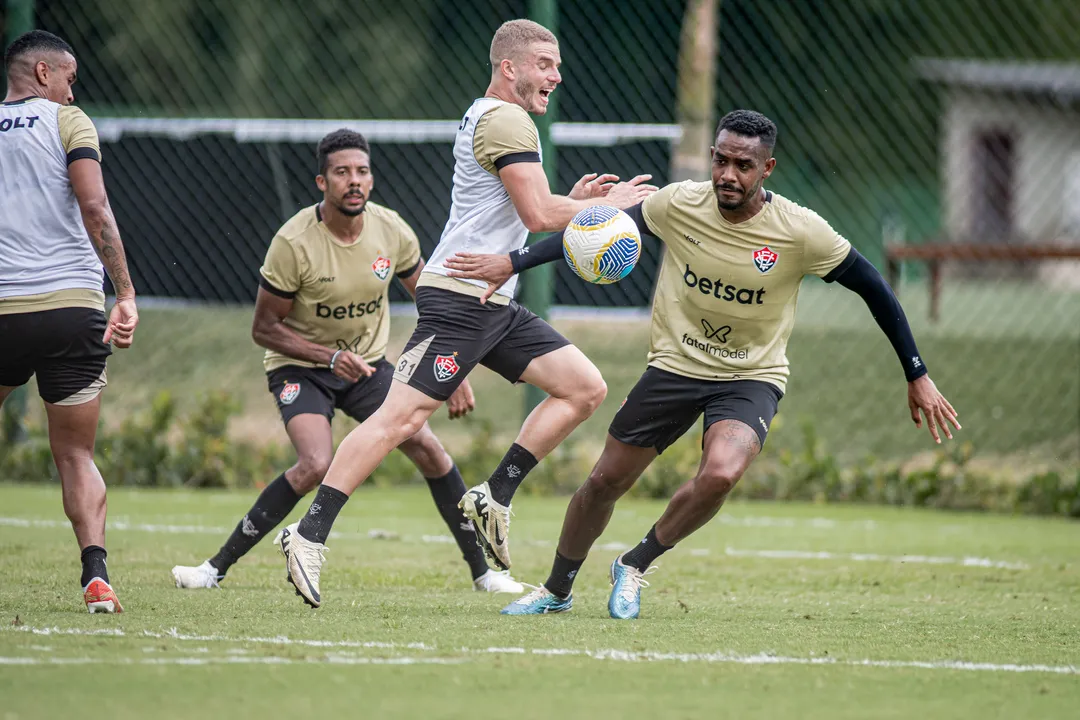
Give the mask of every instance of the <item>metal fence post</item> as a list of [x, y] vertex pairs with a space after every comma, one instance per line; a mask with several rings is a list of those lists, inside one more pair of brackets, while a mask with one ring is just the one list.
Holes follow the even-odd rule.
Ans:
[[[553, 293], [554, 269], [550, 264], [531, 269], [528, 274], [522, 276], [522, 302], [531, 310], [541, 317], [547, 319]], [[537, 118], [536, 123], [543, 154], [543, 164], [550, 186], [557, 191], [557, 148], [551, 140], [550, 130], [557, 117], [558, 93], [553, 93], [546, 114]], [[557, 23], [558, 5], [557, 0], [530, 0], [528, 8], [530, 18], [558, 35]], [[524, 415], [527, 416], [547, 395], [541, 390], [531, 385], [526, 385]], [[533, 234], [528, 242], [534, 242], [543, 236]]]

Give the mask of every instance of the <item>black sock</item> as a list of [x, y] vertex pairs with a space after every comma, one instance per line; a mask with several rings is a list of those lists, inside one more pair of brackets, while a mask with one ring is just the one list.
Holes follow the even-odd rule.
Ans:
[[585, 559], [572, 560], [563, 556], [557, 551], [548, 580], [544, 583], [544, 587], [563, 600], [570, 595], [573, 582]]
[[509, 506], [515, 492], [525, 477], [538, 463], [537, 459], [526, 449], [514, 442], [488, 481], [492, 497], [499, 504]]
[[233, 564], [253, 548], [263, 537], [274, 529], [293, 509], [301, 497], [295, 491], [282, 473], [262, 491], [249, 511], [241, 520], [225, 543], [210, 562], [218, 572], [218, 580], [222, 579]]
[[438, 478], [425, 478], [433, 499], [442, 518], [450, 530], [468, 565], [474, 580], [485, 574], [489, 569], [482, 549], [477, 543], [472, 524], [463, 514], [457, 504], [466, 492], [466, 486], [458, 469], [455, 465], [446, 475]]
[[340, 511], [348, 500], [349, 496], [337, 489], [324, 485], [320, 485], [311, 506], [298, 525], [297, 531], [303, 538], [313, 542], [324, 544]]
[[636, 568], [643, 572], [648, 569], [652, 562], [674, 546], [664, 546], [656, 539], [655, 524], [643, 540], [637, 545], [622, 555], [622, 564]]
[[106, 564], [107, 551], [100, 546], [92, 545], [85, 548], [81, 551], [82, 574], [81, 577], [81, 584], [84, 589], [95, 577], [103, 579], [107, 584], [109, 581]]

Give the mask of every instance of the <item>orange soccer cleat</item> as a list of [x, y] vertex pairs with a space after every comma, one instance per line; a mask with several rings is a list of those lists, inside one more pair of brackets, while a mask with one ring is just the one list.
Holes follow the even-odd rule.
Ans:
[[96, 576], [88, 584], [84, 591], [84, 599], [89, 613], [122, 613], [123, 609], [114, 591], [108, 583]]

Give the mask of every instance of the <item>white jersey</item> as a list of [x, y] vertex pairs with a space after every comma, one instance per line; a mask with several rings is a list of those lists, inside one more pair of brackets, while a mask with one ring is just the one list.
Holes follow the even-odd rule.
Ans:
[[[444, 262], [456, 253], [508, 254], [525, 246], [528, 232], [498, 174], [501, 167], [518, 162], [541, 162], [541, 149], [535, 125], [525, 110], [518, 105], [493, 98], [482, 98], [475, 101], [464, 116], [455, 140], [454, 151], [455, 163], [450, 214], [439, 243], [425, 267], [418, 284], [434, 286], [479, 296], [488, 285], [482, 281], [448, 278]], [[493, 301], [506, 303], [513, 298], [517, 282], [516, 274], [496, 294]]]
[[89, 157], [101, 161], [97, 133], [88, 117], [75, 106], [63, 106], [39, 97], [0, 104], [0, 313], [24, 312], [73, 306], [103, 308], [103, 270], [84, 226], [79, 206], [69, 180], [67, 165], [77, 159]]

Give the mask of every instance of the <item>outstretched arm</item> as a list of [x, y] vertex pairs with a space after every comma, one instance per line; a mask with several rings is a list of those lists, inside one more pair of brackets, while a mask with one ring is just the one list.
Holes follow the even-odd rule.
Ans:
[[929, 431], [936, 442], [940, 443], [939, 426], [951, 440], [950, 422], [956, 429], [962, 428], [956, 419], [957, 413], [948, 401], [936, 388], [919, 353], [906, 316], [895, 294], [875, 267], [852, 247], [846, 259], [824, 278], [827, 282], [836, 282], [860, 295], [870, 310], [876, 322], [888, 338], [902, 365], [908, 384], [908, 403], [912, 419], [918, 428], [922, 426], [921, 410], [925, 416]]
[[[563, 257], [563, 239], [564, 231], [560, 231], [532, 244], [506, 255], [496, 255], [465, 253], [458, 253], [446, 260], [445, 264], [450, 270], [450, 276], [468, 279], [476, 279], [486, 281], [489, 285], [480, 302], [484, 302], [513, 275], [537, 266], [553, 262]], [[649, 228], [642, 210], [642, 202], [624, 210], [637, 224], [640, 234], [644, 237], [658, 238], [656, 234]]]

